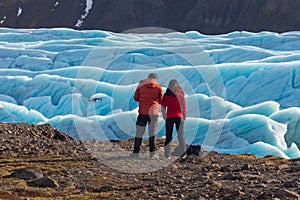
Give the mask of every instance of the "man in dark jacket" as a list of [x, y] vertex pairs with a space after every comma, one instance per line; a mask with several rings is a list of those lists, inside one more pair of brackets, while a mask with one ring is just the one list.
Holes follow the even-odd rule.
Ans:
[[139, 114], [136, 123], [136, 135], [134, 143], [134, 147], [133, 156], [137, 158], [140, 151], [140, 148], [147, 124], [148, 124], [149, 138], [150, 157], [155, 157], [155, 140], [156, 130], [158, 126], [158, 120], [159, 106], [161, 103], [163, 94], [162, 92], [162, 88], [157, 82], [157, 73], [149, 73], [148, 78], [140, 82], [135, 92], [134, 97], [135, 101], [139, 102], [139, 111], [138, 109]]

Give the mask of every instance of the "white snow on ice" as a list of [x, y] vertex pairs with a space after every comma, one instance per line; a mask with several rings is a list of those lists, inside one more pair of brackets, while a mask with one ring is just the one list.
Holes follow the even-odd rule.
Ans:
[[[0, 122], [49, 123], [72, 136], [81, 139], [127, 139], [135, 136], [135, 123], [137, 115], [137, 104], [132, 97], [138, 83], [153, 71], [158, 73], [159, 82], [165, 90], [170, 79], [174, 78], [178, 79], [186, 94], [188, 114], [185, 127], [185, 138], [188, 143], [201, 144], [205, 149], [217, 151], [221, 153], [251, 153], [259, 156], [274, 155], [286, 158], [299, 158], [300, 136], [300, 32], [275, 33], [269, 32], [254, 33], [246, 32], [236, 32], [220, 35], [209, 36], [195, 32], [160, 34], [119, 34], [97, 30], [83, 31], [62, 28], [50, 29], [20, 29], [0, 28]], [[165, 135], [164, 121], [160, 115], [159, 121], [158, 138]], [[89, 101], [93, 98], [102, 98], [102, 101]]]

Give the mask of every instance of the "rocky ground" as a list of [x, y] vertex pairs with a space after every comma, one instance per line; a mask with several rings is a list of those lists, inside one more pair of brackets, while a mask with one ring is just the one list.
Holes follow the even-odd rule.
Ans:
[[90, 141], [80, 142], [54, 129], [50, 125], [0, 124], [0, 136], [1, 140], [0, 151], [0, 199], [300, 199], [300, 159], [294, 159], [288, 160], [270, 156], [263, 158], [258, 158], [251, 155], [221, 155], [214, 152], [209, 153], [202, 151], [201, 156], [190, 156], [184, 159], [175, 157], [168, 159], [163, 158], [162, 153], [163, 140], [158, 140], [158, 158], [149, 159], [147, 151], [147, 141], [143, 145], [143, 153], [140, 158], [130, 158], [129, 154], [132, 149], [133, 141]]

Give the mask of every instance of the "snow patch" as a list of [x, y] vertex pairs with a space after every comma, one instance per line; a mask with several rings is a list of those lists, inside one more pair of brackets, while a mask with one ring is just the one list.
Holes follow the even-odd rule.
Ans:
[[81, 16], [81, 20], [80, 18], [75, 25], [75, 27], [81, 27], [83, 23], [85, 18], [87, 17], [89, 13], [92, 8], [93, 4], [93, 0], [86, 0], [86, 3], [85, 14]]
[[22, 13], [23, 9], [20, 7], [18, 7], [17, 17], [18, 15], [19, 17]]
[[7, 17], [5, 15], [2, 20], [1, 19], [0, 24], [3, 24], [5, 21]]

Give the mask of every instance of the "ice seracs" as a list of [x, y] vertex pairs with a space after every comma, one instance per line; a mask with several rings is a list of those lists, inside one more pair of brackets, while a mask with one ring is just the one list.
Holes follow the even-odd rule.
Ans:
[[[237, 32], [222, 35], [208, 36], [197, 32], [158, 34], [120, 34], [96, 30], [79, 31], [65, 28], [45, 29], [20, 29], [0, 28], [0, 122], [48, 123], [74, 137], [81, 139], [127, 139], [135, 136], [135, 122], [137, 115], [137, 104], [132, 97], [139, 81], [145, 78], [147, 74], [154, 71], [158, 74], [159, 82], [165, 89], [170, 79], [176, 78], [184, 89], [187, 103], [188, 116], [186, 122], [186, 141], [190, 143], [201, 144], [204, 148], [222, 153], [251, 153], [259, 156], [274, 155], [286, 158], [295, 158], [300, 157], [299, 149], [300, 145], [300, 80], [299, 59], [300, 32], [294, 32], [279, 34], [268, 32], [259, 33]], [[164, 120], [159, 117], [158, 137], [164, 137]], [[86, 15], [92, 8], [93, 1], [86, 1]], [[58, 6], [58, 1], [54, 4]]]

